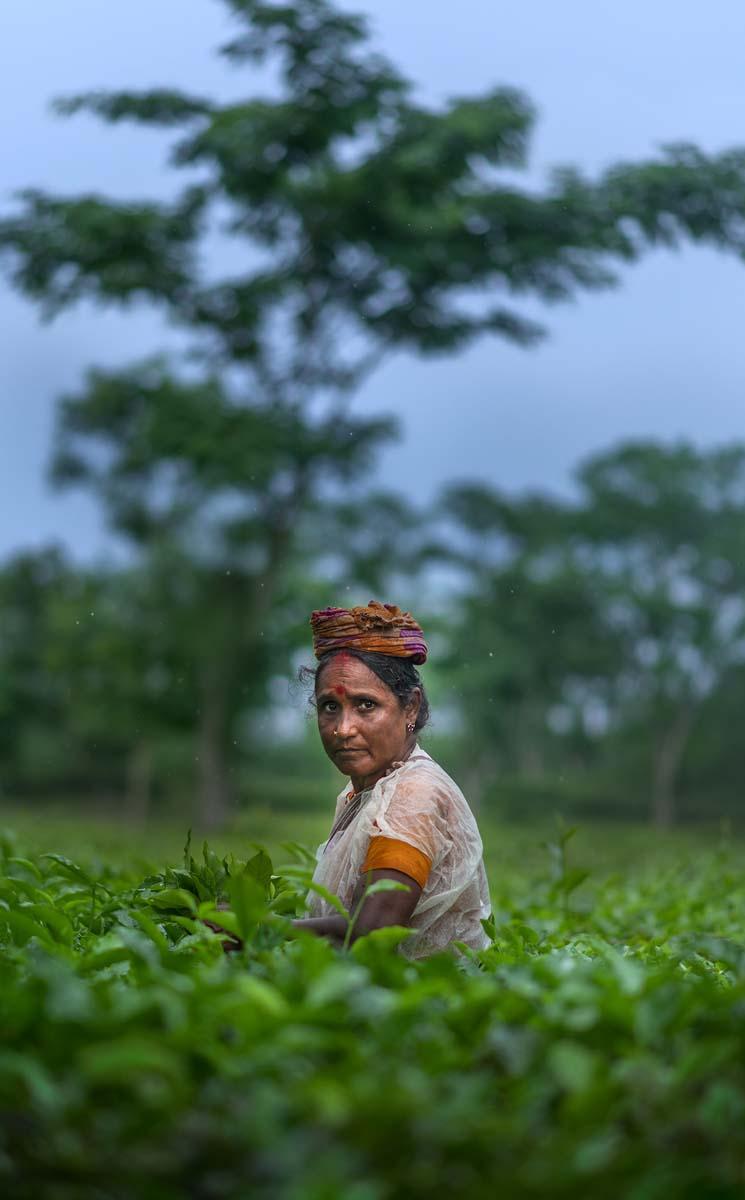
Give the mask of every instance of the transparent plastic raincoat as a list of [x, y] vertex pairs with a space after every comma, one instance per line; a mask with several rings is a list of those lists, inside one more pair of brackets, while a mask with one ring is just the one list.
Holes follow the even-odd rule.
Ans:
[[[384, 837], [407, 843], [425, 855], [432, 862], [430, 872], [410, 922], [412, 932], [400, 949], [408, 958], [421, 958], [446, 949], [456, 941], [477, 950], [490, 943], [480, 921], [490, 915], [491, 908], [480, 834], [473, 813], [458, 786], [424, 750], [417, 746], [403, 763], [394, 763], [386, 775], [354, 801], [349, 801], [349, 785], [338, 796], [332, 830], [348, 804], [359, 806], [348, 825], [318, 847], [314, 881], [338, 897], [349, 911], [358, 887], [371, 838]], [[329, 916], [335, 911], [329, 903], [311, 891], [307, 901], [312, 916]]]

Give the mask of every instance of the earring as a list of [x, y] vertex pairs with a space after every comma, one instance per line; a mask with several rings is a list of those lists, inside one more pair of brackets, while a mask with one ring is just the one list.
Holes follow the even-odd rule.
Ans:
[[415, 730], [415, 723], [408, 723], [406, 727], [408, 733], [410, 734], [414, 732]]

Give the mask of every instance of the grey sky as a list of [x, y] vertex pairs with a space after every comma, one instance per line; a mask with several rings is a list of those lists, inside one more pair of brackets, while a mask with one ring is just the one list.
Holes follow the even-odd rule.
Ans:
[[[677, 255], [659, 251], [624, 274], [622, 287], [549, 310], [527, 309], [550, 324], [551, 336], [538, 350], [524, 352], [497, 340], [482, 342], [456, 359], [423, 362], [400, 354], [374, 377], [356, 402], [361, 411], [396, 411], [407, 437], [380, 462], [381, 481], [425, 500], [443, 480], [469, 474], [508, 488], [564, 488], [579, 458], [624, 436], [689, 437], [704, 446], [745, 436], [745, 339], [742, 334], [745, 265], [707, 251], [688, 249]], [[714, 0], [705, 7], [690, 0], [628, 0], [621, 6], [598, 5], [596, 0], [521, 0], [520, 5], [491, 0], [362, 0], [346, 5], [370, 14], [383, 49], [418, 83], [427, 100], [506, 83], [524, 88], [540, 110], [529, 179], [539, 181], [550, 166], [568, 162], [592, 173], [616, 159], [645, 157], [664, 141], [691, 140], [709, 152], [745, 143], [745, 85], [742, 73], [745, 7], [740, 0]], [[143, 130], [109, 129], [87, 118], [61, 122], [48, 113], [52, 95], [96, 87], [141, 87], [169, 83], [225, 96], [250, 90], [211, 53], [230, 27], [220, 0], [26, 0], [3, 5], [0, 26], [0, 203], [7, 211], [9, 192], [28, 185], [72, 193], [90, 188], [122, 196], [167, 196], [175, 181], [163, 165], [167, 137]], [[92, 505], [83, 497], [59, 498], [48, 493], [43, 479], [56, 396], [75, 389], [86, 364], [116, 365], [179, 342], [147, 309], [101, 315], [86, 307], [42, 327], [33, 308], [2, 285], [0, 291], [0, 480], [0, 554], [57, 537], [85, 556], [108, 545]]]

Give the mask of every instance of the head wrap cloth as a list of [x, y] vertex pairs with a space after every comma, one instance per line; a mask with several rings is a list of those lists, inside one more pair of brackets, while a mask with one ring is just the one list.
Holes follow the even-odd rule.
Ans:
[[349, 609], [331, 607], [313, 612], [310, 621], [313, 633], [313, 645], [315, 656], [319, 659], [331, 650], [352, 649], [410, 659], [419, 666], [426, 661], [428, 653], [422, 630], [410, 613], [401, 611], [397, 606], [372, 601], [366, 606]]

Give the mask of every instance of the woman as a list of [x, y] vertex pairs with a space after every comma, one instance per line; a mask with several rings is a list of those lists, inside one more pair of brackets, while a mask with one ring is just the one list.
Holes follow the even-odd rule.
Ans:
[[[418, 744], [417, 736], [429, 717], [429, 706], [416, 666], [425, 662], [428, 654], [422, 631], [411, 615], [393, 606], [371, 602], [368, 606], [348, 609], [331, 608], [312, 613], [314, 651], [319, 662], [314, 678], [319, 733], [326, 753], [350, 782], [339, 795], [331, 835], [319, 848], [313, 881], [338, 897], [352, 914], [368, 884], [384, 878], [404, 884], [404, 890], [383, 891], [366, 897], [354, 926], [352, 938], [389, 925], [409, 926], [412, 932], [401, 947], [407, 957], [420, 958], [461, 942], [477, 950], [490, 944], [480, 920], [489, 916], [490, 906], [481, 840], [474, 816], [457, 785]], [[308, 902], [312, 916], [292, 923], [342, 945], [349, 924], [329, 903], [311, 891]]]

